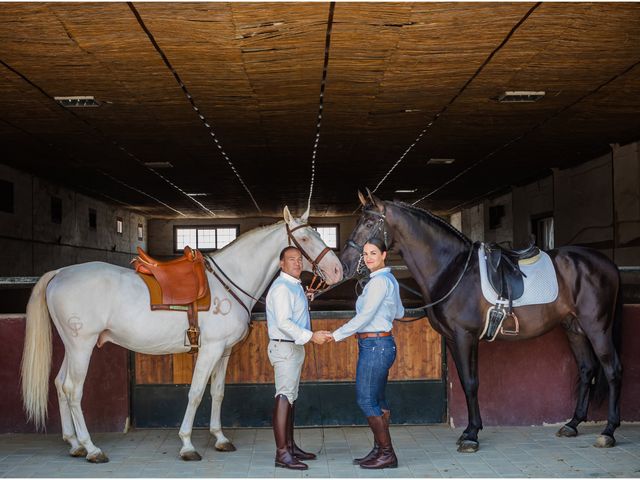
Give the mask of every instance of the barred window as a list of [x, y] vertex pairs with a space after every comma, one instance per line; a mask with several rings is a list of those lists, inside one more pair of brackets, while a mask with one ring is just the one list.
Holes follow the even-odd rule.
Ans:
[[239, 233], [239, 225], [226, 226], [178, 226], [174, 227], [174, 250], [177, 252], [182, 252], [186, 246], [204, 251], [208, 251], [220, 249], [229, 244], [236, 239]]

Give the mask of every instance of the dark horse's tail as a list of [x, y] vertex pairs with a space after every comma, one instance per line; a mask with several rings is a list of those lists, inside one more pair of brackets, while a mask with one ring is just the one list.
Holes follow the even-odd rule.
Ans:
[[[621, 357], [622, 332], [623, 299], [622, 288], [622, 284], [619, 271], [618, 273], [618, 285], [614, 315], [612, 329], [612, 337], [616, 353]], [[602, 404], [608, 393], [608, 383], [601, 364], [599, 364], [595, 379], [595, 383], [590, 391], [593, 403], [598, 406]]]

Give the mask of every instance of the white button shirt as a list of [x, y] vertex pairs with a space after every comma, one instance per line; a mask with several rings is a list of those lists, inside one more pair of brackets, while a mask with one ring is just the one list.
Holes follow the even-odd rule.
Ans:
[[392, 330], [393, 320], [404, 316], [404, 308], [400, 299], [399, 286], [389, 267], [385, 267], [371, 273], [370, 280], [364, 288], [356, 303], [356, 316], [333, 333], [334, 341], [340, 341], [355, 333], [372, 332], [387, 332]]
[[302, 345], [306, 343], [311, 339], [312, 335], [308, 305], [308, 301], [301, 284], [300, 280], [282, 271], [270, 288], [266, 298], [266, 313], [269, 339], [278, 339], [293, 340], [295, 344]]

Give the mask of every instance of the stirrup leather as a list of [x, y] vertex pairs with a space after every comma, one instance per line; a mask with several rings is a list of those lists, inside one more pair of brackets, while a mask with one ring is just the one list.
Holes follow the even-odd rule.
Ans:
[[487, 310], [485, 322], [485, 328], [479, 339], [484, 339], [490, 342], [494, 341], [507, 315], [507, 308], [506, 310], [507, 301], [499, 298], [496, 304]]

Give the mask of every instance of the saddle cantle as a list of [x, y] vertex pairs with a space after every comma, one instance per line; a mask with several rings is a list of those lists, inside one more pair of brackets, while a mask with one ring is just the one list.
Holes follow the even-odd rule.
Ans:
[[197, 312], [209, 310], [211, 303], [211, 296], [205, 270], [205, 260], [201, 252], [186, 246], [182, 257], [171, 261], [161, 262], [151, 257], [138, 246], [137, 250], [139, 255], [131, 262], [149, 290], [152, 310], [183, 310], [188, 312], [189, 327], [186, 333], [186, 339], [185, 346], [191, 346], [190, 354], [197, 352], [199, 344], [199, 330], [197, 316]]
[[193, 250], [187, 245], [181, 258], [165, 262], [161, 262], [152, 258], [138, 246], [137, 250], [139, 256], [132, 262], [137, 272], [150, 275], [157, 279], [162, 291], [164, 304], [184, 305], [192, 303], [208, 294], [209, 287], [205, 272], [205, 262], [202, 253], [198, 250]]
[[489, 243], [484, 245], [488, 276], [490, 283], [500, 298], [509, 300], [510, 306], [513, 301], [521, 297], [524, 292], [524, 285], [523, 278], [527, 276], [521, 271], [519, 264], [523, 261], [528, 264], [533, 263], [540, 252], [539, 248], [532, 243], [524, 249], [518, 250], [513, 250], [504, 248], [495, 243]]

